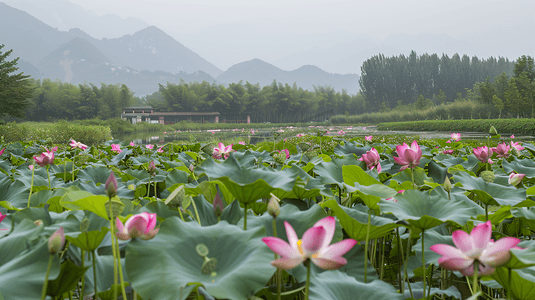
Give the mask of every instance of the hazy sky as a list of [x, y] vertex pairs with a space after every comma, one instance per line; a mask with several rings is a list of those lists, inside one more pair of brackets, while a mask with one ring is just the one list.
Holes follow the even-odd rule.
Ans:
[[[534, 19], [535, 0], [447, 0], [443, 1], [423, 0], [351, 0], [347, 1], [333, 0], [205, 0], [186, 1], [164, 0], [68, 0], [101, 15], [108, 13], [116, 14], [122, 17], [137, 17], [150, 24], [182, 33], [192, 33], [211, 26], [229, 24], [245, 24], [256, 27], [277, 30], [285, 30], [296, 33], [323, 33], [341, 30], [383, 38], [393, 33], [406, 33], [410, 34], [425, 32], [445, 33], [455, 37], [476, 38], [481, 35], [488, 35], [494, 30], [504, 31], [514, 23], [524, 23]], [[534, 29], [525, 28], [526, 34]]]

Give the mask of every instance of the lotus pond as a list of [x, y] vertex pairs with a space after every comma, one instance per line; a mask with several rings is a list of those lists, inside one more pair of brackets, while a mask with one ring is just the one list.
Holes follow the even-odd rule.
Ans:
[[110, 141], [102, 145], [88, 147], [75, 141], [64, 145], [51, 145], [44, 142], [4, 144], [0, 160], [0, 299], [304, 299], [535, 299], [535, 208], [535, 147], [530, 143], [501, 138], [493, 131], [486, 141], [466, 142], [457, 134], [448, 139], [394, 144], [369, 136], [350, 139], [340, 133], [338, 139], [316, 140], [301, 136], [259, 145], [243, 144], [167, 144], [154, 147]]

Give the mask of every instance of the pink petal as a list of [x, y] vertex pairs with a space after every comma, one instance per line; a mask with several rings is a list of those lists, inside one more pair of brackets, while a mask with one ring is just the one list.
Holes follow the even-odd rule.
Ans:
[[337, 269], [347, 264], [347, 260], [345, 258], [341, 257], [336, 257], [331, 259], [321, 258], [311, 258], [312, 262], [319, 267], [323, 269], [330, 270]]
[[300, 264], [306, 259], [301, 257], [297, 257], [295, 258], [280, 258], [276, 260], [271, 262], [272, 265], [278, 268], [280, 268], [286, 270], [294, 268]]
[[378, 173], [381, 173], [382, 169], [380, 162], [377, 164], [377, 169]]
[[319, 258], [330, 259], [334, 259], [338, 257], [340, 257], [345, 254], [352, 249], [352, 248], [357, 242], [356, 240], [352, 239], [346, 239], [331, 245], [320, 251], [318, 255]]
[[[302, 249], [305, 255], [309, 257], [316, 253], [320, 250], [322, 245], [325, 243], [326, 237], [326, 230], [322, 227], [313, 227], [308, 229], [304, 234], [302, 238]], [[330, 243], [330, 241], [327, 242]]]
[[456, 258], [467, 258], [467, 256], [460, 250], [450, 245], [444, 244], [436, 244], [430, 247], [430, 249], [436, 253], [445, 257]]
[[472, 239], [470, 238], [470, 234], [469, 234], [462, 230], [456, 230], [456, 231], [452, 233], [452, 238], [453, 242], [457, 248], [461, 251], [465, 253], [471, 251], [473, 247], [472, 243]]
[[474, 248], [471, 250], [479, 252], [482, 251], [486, 248], [490, 241], [492, 233], [492, 226], [490, 221], [486, 221], [488, 222], [482, 224], [478, 224], [472, 231], [470, 234], [470, 237], [472, 241], [473, 245]]
[[292, 258], [301, 257], [301, 255], [285, 241], [277, 237], [265, 237], [261, 239], [269, 248], [277, 254], [284, 258]]
[[404, 158], [400, 157], [394, 157], [395, 162], [400, 165], [405, 166], [403, 165], [408, 165], [408, 163]]
[[480, 257], [480, 261], [493, 267], [496, 267], [506, 263], [510, 257], [510, 249], [516, 246], [520, 241], [520, 239], [511, 237], [504, 237], [492, 244], [487, 247], [483, 252]]
[[297, 246], [298, 238], [296, 233], [292, 226], [286, 221], [284, 223], [286, 231], [286, 236], [287, 234], [288, 241], [292, 248], [294, 248], [297, 252]]
[[331, 242], [334, 236], [335, 232], [336, 225], [336, 221], [333, 216], [328, 216], [316, 222], [313, 227], [323, 227], [325, 230], [325, 237], [323, 243], [320, 248], [321, 249], [327, 248]]
[[475, 259], [468, 259], [449, 257], [444, 256], [444, 257], [439, 258], [438, 262], [440, 267], [453, 271], [460, 271], [467, 268], [468, 267], [473, 264], [474, 260]]

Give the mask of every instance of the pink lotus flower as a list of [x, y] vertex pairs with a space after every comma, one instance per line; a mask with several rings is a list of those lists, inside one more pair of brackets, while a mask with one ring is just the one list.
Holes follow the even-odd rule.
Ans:
[[[2, 222], [6, 216], [7, 215], [3, 215], [0, 211], [0, 222]], [[7, 230], [7, 228], [2, 228], [4, 229], [0, 229], [0, 231], [3, 230]]]
[[255, 133], [254, 129], [251, 129], [251, 134], [254, 134]]
[[219, 143], [217, 148], [214, 148], [212, 156], [215, 159], [221, 159], [223, 156], [225, 160], [226, 159], [227, 159], [229, 155], [229, 153], [233, 151], [232, 146], [232, 144], [228, 146], [224, 147], [226, 146], [222, 143]]
[[244, 141], [240, 141], [239, 143], [238, 141], [238, 144], [243, 145], [245, 145], [245, 142]]
[[147, 149], [152, 150], [154, 146], [155, 145], [149, 144], [145, 146]]
[[47, 152], [43, 152], [38, 158], [38, 156], [34, 156], [33, 158], [38, 165], [42, 167], [43, 167], [49, 164], [53, 164], [54, 158], [54, 151], [48, 151], [47, 149]]
[[402, 166], [400, 170], [402, 171], [406, 169], [407, 167], [414, 168], [419, 165], [422, 156], [422, 152], [417, 142], [413, 141], [410, 148], [406, 143], [396, 146], [396, 151], [399, 157], [394, 157], [395, 162]]
[[453, 242], [456, 247], [444, 244], [437, 244], [430, 247], [431, 250], [443, 256], [438, 261], [440, 267], [453, 271], [459, 271], [466, 276], [472, 276], [474, 273], [474, 262], [478, 260], [478, 275], [491, 275], [495, 270], [495, 268], [504, 264], [510, 259], [510, 249], [515, 248], [519, 248], [516, 246], [521, 240], [517, 238], [509, 237], [505, 237], [495, 242], [491, 239], [492, 229], [491, 221], [477, 225], [470, 234], [462, 230], [455, 231], [452, 235]]
[[363, 127], [363, 130], [366, 130], [366, 127]]
[[134, 147], [135, 145], [135, 144], [132, 140], [129, 144], [129, 146], [130, 146]]
[[152, 239], [157, 233], [159, 229], [154, 229], [157, 221], [156, 217], [156, 213], [151, 213], [143, 212], [143, 213], [135, 215], [129, 218], [124, 225], [119, 218], [116, 219], [117, 233], [117, 237], [121, 240], [127, 240], [131, 238], [140, 238], [146, 240]]
[[508, 181], [511, 185], [515, 186], [521, 183], [523, 179], [525, 176], [525, 174], [517, 174], [513, 172], [509, 175], [509, 179]]
[[461, 133], [451, 133], [451, 138], [452, 140], [457, 142], [461, 140]]
[[482, 147], [478, 147], [473, 149], [473, 152], [477, 159], [481, 161], [483, 163], [492, 163], [491, 159], [490, 158], [492, 155], [492, 149], [488, 149], [487, 145]]
[[343, 135], [346, 133], [342, 130], [341, 130], [339, 131], [338, 132], [339, 135]]
[[302, 137], [306, 135], [307, 134], [297, 134], [296, 137]]
[[377, 167], [378, 174], [379, 173], [381, 173], [382, 169], [381, 165], [380, 164], [380, 156], [378, 152], [375, 148], [371, 148], [371, 150], [367, 151], [365, 155], [364, 153], [361, 158], [359, 158], [360, 161], [364, 161], [366, 164], [368, 169], [371, 170]]
[[289, 151], [288, 149], [284, 149], [280, 151], [276, 150], [280, 153], [283, 153], [283, 151], [286, 155], [286, 159], [289, 159], [290, 157]]
[[118, 144], [112, 144], [111, 147], [111, 151], [113, 151], [117, 153], [121, 153], [123, 151], [120, 149], [120, 145]]
[[112, 171], [109, 176], [106, 182], [105, 183], [105, 190], [109, 198], [110, 197], [111, 198], [115, 196], [118, 188], [118, 184], [113, 171]]
[[446, 154], [453, 154], [454, 150], [452, 149], [448, 150], [444, 150], [443, 153]]
[[365, 136], [365, 141], [370, 142], [371, 144], [373, 137], [374, 136], [369, 135], [371, 136]]
[[159, 153], [163, 153], [164, 152], [163, 147], [163, 146], [157, 149], [158, 154]]
[[80, 142], [76, 142], [75, 140], [71, 140], [71, 143], [69, 144], [73, 149], [78, 148], [82, 149], [83, 150], [87, 149], [88, 146]]
[[507, 157], [511, 154], [509, 153], [508, 153], [510, 149], [510, 146], [504, 143], [500, 143], [502, 144], [498, 144], [497, 147], [491, 148], [492, 151], [497, 153], [497, 157], [499, 158], [503, 157]]
[[447, 140], [446, 143], [451, 143], [451, 140]]
[[[397, 202], [398, 202], [397, 199], [393, 198], [387, 198], [386, 201], [394, 200], [392, 201]], [[400, 190], [396, 193], [400, 194], [404, 194], [402, 193], [406, 190]]]
[[509, 137], [512, 139], [514, 139], [515, 138], [514, 134]]
[[33, 170], [34, 169], [34, 165], [30, 165], [28, 166], [30, 170]]
[[5, 149], [4, 147], [1, 151], [0, 149], [0, 156], [4, 154]]
[[320, 268], [327, 269], [336, 269], [348, 263], [342, 256], [350, 250], [358, 241], [351, 239], [347, 239], [331, 245], [329, 245], [334, 235], [336, 221], [331, 215], [315, 223], [313, 227], [308, 229], [304, 234], [302, 239], [298, 239], [297, 235], [293, 228], [288, 222], [284, 222], [289, 243], [277, 237], [265, 237], [261, 239], [269, 248], [282, 257], [270, 263], [274, 266], [285, 270], [294, 268], [301, 263], [309, 259]]
[[511, 142], [511, 146], [509, 147], [514, 148], [518, 151], [524, 150], [525, 148], [520, 145], [520, 142], [515, 142], [514, 144], [512, 140]]

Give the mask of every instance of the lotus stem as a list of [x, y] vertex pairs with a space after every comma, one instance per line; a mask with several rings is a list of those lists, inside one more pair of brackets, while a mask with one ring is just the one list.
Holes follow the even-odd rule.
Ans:
[[54, 257], [54, 255], [49, 255], [49, 260], [47, 270], [45, 277], [44, 283], [41, 296], [41, 300], [43, 300], [46, 298], [46, 294], [47, 290], [48, 282], [49, 275]]
[[[110, 228], [111, 238], [113, 259], [114, 265], [114, 279], [113, 284], [117, 284], [118, 280], [117, 263], [117, 258], [115, 246], [115, 241], [116, 237], [115, 230], [115, 224], [113, 224], [113, 219], [114, 213], [113, 215], [112, 209], [111, 196], [109, 199], [110, 203], [109, 208]], [[117, 299], [117, 290], [115, 287], [113, 290], [113, 299]]]
[[488, 204], [485, 204], [485, 214], [486, 220], [484, 221], [488, 221]]
[[191, 202], [193, 206], [195, 212], [196, 218], [198, 222], [198, 224], [202, 226], [201, 223], [197, 209], [196, 205], [194, 200], [191, 201]]
[[151, 182], [150, 179], [147, 187], [147, 193], [146, 197], [149, 197], [150, 195], [150, 184]]
[[66, 154], [67, 150], [67, 146], [65, 146], [64, 159], [64, 170], [63, 174], [64, 172], [63, 180], [64, 178], [64, 184], [66, 181], [66, 166], [67, 152]]
[[96, 257], [94, 249], [92, 252], [92, 258], [93, 272], [94, 286], [95, 300], [97, 299], [97, 284], [96, 261]]
[[423, 276], [423, 298], [426, 299], [426, 276], [425, 257], [425, 248], [424, 243], [425, 229], [423, 229], [422, 232], [422, 247], [421, 245], [422, 251], [422, 258]]
[[402, 269], [401, 262], [403, 258], [403, 248], [401, 247], [401, 243], [399, 231], [399, 227], [396, 227], [396, 234], [398, 253], [398, 279], [401, 293], [403, 294], [404, 292], [404, 284], [402, 284], [401, 267]]
[[28, 208], [30, 207], [30, 203], [33, 187], [34, 178], [35, 164], [35, 160], [32, 164], [33, 168], [32, 166], [32, 172], [31, 185], [29, 194], [28, 203]]
[[118, 264], [119, 272], [121, 287], [121, 291], [123, 299], [127, 299], [126, 294], [124, 283], [124, 279], [122, 270], [121, 261], [120, 251], [119, 247], [119, 243], [117, 237], [115, 237], [115, 246], [117, 253]]
[[[49, 166], [47, 163], [46, 167], [48, 182], [48, 186], [50, 190], [51, 188], [50, 178], [49, 171]], [[32, 172], [33, 174], [33, 171]]]
[[410, 287], [410, 283], [408, 279], [408, 275], [407, 270], [408, 260], [410, 256], [411, 249], [411, 245], [410, 228], [409, 230], [409, 234], [407, 246], [407, 256], [404, 267], [404, 282], [407, 282], [411, 297], [414, 298], [411, 286]]
[[414, 170], [411, 166], [410, 171], [411, 169], [411, 178], [412, 184], [414, 189], [416, 189], [416, 186], [414, 180]]
[[154, 197], [156, 201], [157, 199], [157, 184], [158, 183], [154, 182]]
[[365, 247], [364, 266], [364, 283], [367, 283], [367, 277], [368, 259], [368, 252], [369, 236], [370, 232], [371, 216], [371, 210], [372, 209], [368, 208], [368, 220], [366, 238], [365, 243]]
[[305, 292], [305, 300], [309, 300], [309, 294], [310, 276], [310, 268], [311, 270], [310, 263], [310, 259], [307, 259], [304, 263], [307, 269], [306, 283]]
[[474, 262], [474, 266], [473, 283], [473, 294], [476, 294], [478, 291], [478, 271], [479, 265], [478, 267], [478, 262], [476, 259]]
[[76, 147], [74, 153], [74, 154], [72, 162], [73, 162], [72, 173], [72, 181], [74, 181], [74, 177], [75, 165], [76, 149]]
[[180, 216], [183, 222], [184, 221], [185, 222], [182, 212], [180, 207], [178, 207], [178, 211]]

